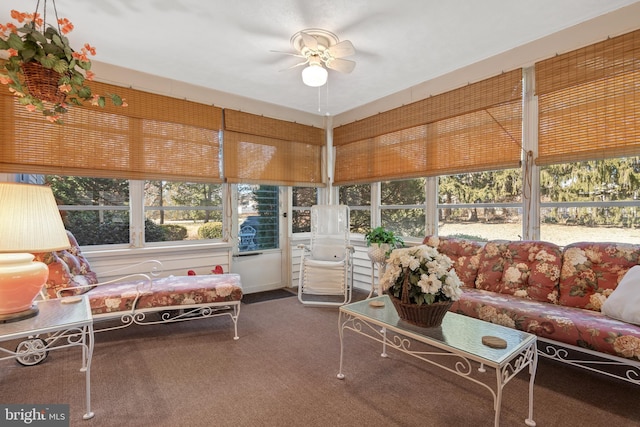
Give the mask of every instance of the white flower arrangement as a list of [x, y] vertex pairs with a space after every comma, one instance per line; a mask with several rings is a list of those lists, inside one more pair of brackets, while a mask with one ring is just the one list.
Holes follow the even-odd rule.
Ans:
[[461, 288], [462, 284], [453, 267], [453, 263], [449, 257], [438, 252], [436, 248], [425, 245], [420, 245], [414, 247], [398, 249], [392, 251], [387, 262], [384, 274], [380, 282], [383, 290], [400, 299], [404, 281], [408, 274], [409, 288], [409, 302], [419, 305], [448, 301], [455, 301], [459, 299], [462, 293]]

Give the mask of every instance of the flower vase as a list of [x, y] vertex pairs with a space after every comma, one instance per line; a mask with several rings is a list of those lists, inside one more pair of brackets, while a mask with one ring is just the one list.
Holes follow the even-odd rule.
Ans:
[[372, 243], [368, 250], [367, 254], [372, 262], [380, 264], [384, 263], [387, 257], [387, 253], [390, 249], [390, 245], [386, 243]]
[[453, 301], [445, 301], [419, 305], [414, 303], [409, 303], [409, 275], [407, 271], [404, 278], [402, 291], [400, 297], [402, 298], [397, 298], [390, 293], [388, 295], [392, 302], [400, 318], [405, 321], [411, 324], [422, 327], [436, 327], [440, 326], [444, 317], [453, 303]]

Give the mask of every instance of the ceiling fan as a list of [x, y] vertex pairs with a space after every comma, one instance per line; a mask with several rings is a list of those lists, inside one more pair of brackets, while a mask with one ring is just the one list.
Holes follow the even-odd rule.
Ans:
[[344, 73], [351, 73], [357, 64], [353, 61], [342, 58], [355, 54], [355, 50], [353, 45], [349, 40], [340, 41], [336, 35], [326, 30], [312, 28], [300, 31], [295, 34], [291, 37], [291, 45], [298, 53], [281, 52], [275, 51], [273, 52], [282, 53], [302, 58], [305, 60], [288, 68], [290, 69], [309, 64], [302, 72], [302, 78], [304, 83], [309, 86], [318, 87], [325, 84], [328, 76], [327, 68]]

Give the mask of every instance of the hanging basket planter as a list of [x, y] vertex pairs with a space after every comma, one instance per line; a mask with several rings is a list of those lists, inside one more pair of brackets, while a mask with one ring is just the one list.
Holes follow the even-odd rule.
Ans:
[[[11, 31], [0, 31], [0, 52], [6, 60], [0, 62], [0, 84], [8, 85], [10, 91], [20, 99], [19, 103], [31, 112], [40, 111], [49, 122], [63, 124], [62, 117], [71, 105], [79, 106], [87, 102], [94, 106], [104, 107], [108, 98], [116, 106], [127, 106], [126, 102], [116, 94], [94, 94], [89, 83], [94, 77], [89, 57], [96, 54], [95, 48], [86, 42], [80, 49], [72, 49], [66, 35], [74, 29], [73, 25], [67, 18], [58, 18], [54, 0], [50, 1], [55, 18], [52, 22], [46, 23], [48, 0], [38, 1], [35, 14], [11, 10], [11, 17], [15, 22], [0, 24], [0, 28], [11, 28]], [[42, 12], [37, 11], [42, 3]]]
[[49, 102], [53, 104], [60, 104], [64, 102], [66, 98], [66, 94], [59, 89], [59, 82], [62, 76], [61, 74], [51, 69], [45, 68], [39, 63], [31, 61], [23, 64], [22, 69], [26, 85], [30, 94], [43, 101]]

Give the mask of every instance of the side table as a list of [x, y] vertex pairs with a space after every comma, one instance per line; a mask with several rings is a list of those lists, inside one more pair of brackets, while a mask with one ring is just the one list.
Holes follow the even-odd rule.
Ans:
[[87, 296], [80, 296], [38, 301], [39, 314], [34, 317], [18, 321], [6, 323], [0, 323], [0, 344], [12, 340], [23, 338], [28, 338], [20, 342], [15, 350], [8, 349], [0, 345], [0, 360], [14, 358], [24, 365], [34, 365], [45, 359], [49, 351], [77, 346], [82, 347], [82, 363], [81, 372], [85, 372], [86, 396], [86, 411], [83, 418], [88, 420], [94, 416], [90, 406], [90, 371], [94, 341], [93, 321]]

